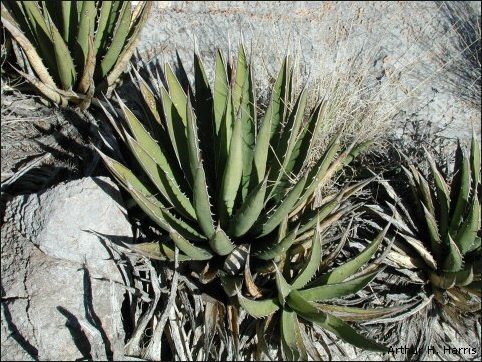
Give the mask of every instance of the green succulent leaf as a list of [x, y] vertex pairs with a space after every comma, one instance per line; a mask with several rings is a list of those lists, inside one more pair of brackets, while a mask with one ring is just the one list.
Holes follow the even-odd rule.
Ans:
[[256, 140], [256, 106], [255, 91], [252, 70], [249, 66], [248, 73], [248, 77], [243, 90], [244, 91], [242, 101], [240, 108], [240, 119], [242, 123], [242, 139], [243, 167], [241, 186], [241, 194], [242, 200], [245, 200], [250, 190], [250, 184], [257, 181], [253, 177], [253, 166], [254, 152]]
[[437, 250], [440, 250], [442, 243], [439, 232], [437, 223], [435, 218], [431, 212], [422, 204], [423, 212], [424, 210], [425, 219], [428, 229], [430, 239], [432, 247], [432, 250], [437, 252], [437, 257], [439, 253]]
[[[216, 142], [213, 142], [216, 136], [215, 124], [213, 119], [214, 115], [212, 94], [203, 63], [196, 53], [194, 57], [195, 94], [195, 109], [198, 128], [199, 143], [205, 162], [215, 166], [207, 168], [206, 172], [206, 176], [211, 185], [216, 186], [216, 177], [217, 173], [216, 166]], [[217, 194], [218, 190], [213, 190], [213, 193]]]
[[[165, 126], [161, 117], [162, 111], [162, 107], [160, 103], [156, 98], [156, 97], [150, 88], [146, 83], [137, 70], [133, 69], [136, 79], [137, 84], [142, 95], [142, 97], [149, 111], [149, 115], [154, 118], [154, 119], [163, 131], [165, 131]], [[168, 138], [163, 138], [164, 143], [168, 143]]]
[[127, 168], [118, 162], [98, 151], [108, 168], [118, 180], [127, 190], [146, 214], [164, 230], [169, 231], [173, 228], [182, 235], [191, 240], [203, 240], [206, 238], [188, 224], [172, 215], [153, 195], [139, 179]]
[[196, 220], [196, 215], [194, 209], [190, 201], [181, 191], [178, 185], [174, 181], [173, 179], [169, 178], [161, 164], [156, 163], [149, 153], [143, 149], [139, 143], [129, 136], [127, 136], [127, 140], [134, 154], [146, 173], [170, 205], [175, 207], [177, 212], [178, 212], [183, 216], [191, 220]]
[[471, 149], [470, 156], [472, 172], [473, 186], [475, 190], [480, 181], [481, 165], [481, 156], [480, 145], [477, 140], [474, 129], [473, 132], [471, 142]]
[[248, 74], [249, 68], [246, 57], [244, 47], [241, 43], [239, 48], [236, 69], [235, 79], [233, 87], [233, 105], [236, 113], [240, 107], [243, 100], [243, 92], [246, 86], [248, 79]]
[[474, 273], [473, 268], [474, 267], [470, 266], [469, 267], [456, 273], [455, 276], [455, 284], [458, 286], [466, 286], [473, 282], [474, 278]]
[[411, 170], [415, 177], [415, 179], [418, 184], [418, 191], [420, 196], [420, 200], [422, 200], [422, 205], [434, 219], [435, 217], [435, 208], [433, 202], [431, 191], [428, 181], [414, 168]]
[[188, 98], [180, 82], [174, 73], [171, 67], [167, 63], [165, 69], [168, 86], [170, 96], [184, 126], [187, 127], [187, 114]]
[[303, 360], [307, 360], [307, 354], [306, 350], [301, 334], [300, 327], [297, 316], [295, 311], [284, 309], [283, 308], [281, 316], [281, 325], [282, 339], [284, 347], [284, 354], [286, 359], [292, 361]]
[[426, 156], [429, 161], [432, 172], [434, 178], [437, 195], [437, 199], [439, 207], [440, 213], [440, 220], [439, 224], [440, 228], [440, 234], [443, 239], [445, 239], [448, 231], [448, 225], [449, 209], [450, 197], [449, 188], [445, 181], [445, 180], [438, 170], [432, 157], [429, 152], [425, 149]]
[[[144, 256], [157, 260], [174, 260], [174, 256], [175, 252], [167, 243], [161, 241], [157, 242], [147, 242], [135, 244], [129, 244], [128, 247], [132, 250]], [[182, 254], [178, 254], [178, 259], [180, 262], [193, 260], [186, 255]]]
[[319, 301], [328, 300], [333, 298], [337, 298], [355, 294], [366, 286], [369, 282], [373, 280], [382, 269], [378, 270], [343, 282], [323, 285], [298, 291], [301, 297], [308, 301]]
[[197, 124], [195, 120], [194, 112], [191, 105], [190, 101], [189, 99], [185, 105], [186, 107], [185, 113], [186, 115], [186, 127], [188, 148], [190, 172], [193, 177], [197, 173], [197, 169], [199, 168], [202, 161], [202, 156], [200, 150], [198, 136]]
[[203, 167], [201, 165], [196, 172], [194, 186], [193, 195], [194, 206], [199, 224], [205, 235], [211, 237], [215, 232], [213, 221], [210, 209], [209, 196], [206, 183], [206, 179]]
[[264, 245], [259, 245], [253, 253], [253, 255], [262, 260], [270, 260], [275, 259], [280, 256], [286, 253], [293, 243], [295, 241], [298, 230], [294, 228], [294, 230], [284, 237], [278, 243], [274, 243], [271, 241]]
[[224, 231], [218, 226], [214, 235], [210, 238], [209, 243], [212, 249], [216, 254], [224, 256], [229, 254], [234, 250], [235, 246], [231, 241]]
[[480, 237], [476, 237], [473, 244], [472, 245], [467, 251], [467, 253], [471, 253], [477, 250], [481, 251], [480, 250], [481, 244], [481, 239]]
[[220, 130], [223, 117], [228, 103], [229, 97], [229, 90], [230, 88], [228, 82], [226, 70], [226, 65], [222, 55], [218, 49], [216, 56], [215, 69], [215, 79], [213, 96], [215, 128], [216, 134], [219, 137]]
[[337, 267], [327, 274], [321, 278], [320, 283], [325, 284], [333, 284], [340, 283], [360, 269], [363, 265], [369, 261], [371, 257], [375, 254], [379, 246], [383, 240], [391, 224], [388, 224], [383, 231], [381, 231], [373, 241], [369, 245], [365, 250], [356, 257], [345, 263]]
[[276, 302], [276, 298], [263, 300], [253, 300], [243, 297], [239, 292], [237, 296], [240, 305], [248, 314], [255, 318], [263, 318], [272, 314], [280, 308]]
[[458, 272], [462, 268], [463, 262], [463, 258], [461, 253], [459, 249], [456, 244], [450, 236], [449, 237], [449, 250], [448, 254], [445, 259], [443, 265], [443, 269], [444, 271], [453, 272]]
[[47, 18], [43, 16], [37, 2], [33, 1], [20, 2], [22, 12], [24, 17], [27, 21], [29, 28], [37, 46], [37, 51], [45, 63], [45, 65], [55, 77], [56, 81], [60, 81], [60, 74], [56, 78], [53, 71], [57, 66], [56, 55], [54, 49], [53, 39], [51, 39], [50, 28], [47, 22]]
[[[290, 115], [284, 127], [284, 131], [276, 148], [276, 159], [271, 169], [271, 172], [276, 178], [269, 196], [274, 195], [277, 200], [279, 200], [283, 197], [286, 183], [289, 185], [289, 180], [292, 167], [289, 162], [294, 148], [298, 139], [298, 134], [303, 118], [307, 99], [306, 90], [303, 90], [300, 94]], [[280, 181], [284, 178], [284, 182]]]
[[175, 174], [174, 168], [168, 158], [168, 157], [156, 141], [149, 133], [137, 118], [119, 98], [117, 98], [125, 119], [134, 138], [150, 156], [161, 168], [169, 179], [176, 181], [178, 191], [180, 192], [180, 184], [179, 180], [180, 178], [176, 172]]
[[207, 260], [212, 259], [213, 255], [208, 249], [195, 246], [183, 237], [178, 233], [172, 230], [169, 235], [178, 248], [193, 260]]
[[105, 78], [115, 64], [120, 54], [128, 36], [131, 19], [131, 6], [130, 2], [124, 2], [120, 11], [119, 19], [116, 26], [110, 46], [107, 51], [100, 64], [101, 78]]
[[167, 129], [171, 143], [177, 158], [178, 163], [181, 168], [188, 183], [192, 186], [193, 176], [190, 168], [181, 166], [191, 164], [190, 157], [190, 153], [185, 151], [190, 149], [188, 143], [187, 133], [186, 128], [178, 112], [165, 88], [161, 87], [161, 99], [164, 112]]
[[240, 185], [242, 176], [242, 167], [241, 167], [243, 158], [242, 147], [242, 123], [238, 118], [234, 123], [234, 125], [230, 145], [228, 157], [221, 185], [221, 203], [219, 208], [221, 216], [222, 215], [232, 216], [234, 204]]
[[270, 145], [271, 129], [272, 117], [271, 115], [272, 111], [271, 104], [267, 110], [263, 119], [262, 120], [260, 129], [258, 133], [254, 150], [253, 162], [256, 171], [257, 179], [256, 181], [259, 183], [265, 178], [268, 155]]
[[288, 305], [296, 311], [303, 319], [316, 324], [325, 329], [333, 333], [340, 338], [353, 345], [362, 349], [380, 352], [387, 352], [388, 348], [368, 339], [355, 331], [354, 329], [340, 319], [331, 315], [327, 314], [316, 308], [300, 296], [299, 292], [293, 290], [288, 297], [287, 300]]
[[[178, 51], [176, 49], [177, 66], [176, 70], [177, 74], [177, 79], [176, 79], [179, 83], [181, 87], [181, 89], [176, 90], [178, 91], [182, 91], [180, 96], [186, 95], [186, 102], [188, 96], [193, 104], [195, 100], [193, 95], [192, 88], [185, 69], [183, 63], [181, 59]], [[171, 71], [170, 77], [173, 75]], [[171, 89], [171, 86], [169, 86], [169, 89]]]
[[462, 255], [465, 255], [471, 248], [475, 241], [478, 232], [480, 228], [480, 216], [481, 209], [480, 204], [477, 198], [474, 198], [470, 207], [467, 217], [461, 226], [455, 237], [455, 241]]
[[295, 174], [298, 174], [306, 164], [309, 152], [312, 148], [323, 119], [324, 106], [325, 102], [320, 102], [315, 109], [309, 118], [307, 126], [303, 127], [301, 131], [296, 144], [291, 154], [289, 163], [286, 165], [286, 169]]
[[93, 1], [82, 1], [81, 14], [79, 22], [77, 37], [77, 43], [80, 48], [81, 52], [81, 57], [79, 57], [80, 64], [77, 64], [78, 68], [82, 70], [78, 72], [83, 74], [83, 69], [88, 57], [88, 47], [89, 37], [93, 37], [94, 33], [94, 29], [97, 9], [96, 8], [96, 3]]
[[[98, 17], [97, 25], [95, 33], [95, 39], [94, 44], [95, 52], [97, 53], [100, 47], [106, 31], [110, 14], [112, 9], [113, 1], [103, 1], [101, 5], [100, 14], [99, 19]], [[68, 30], [67, 33], [64, 33], [64, 39], [68, 42]], [[66, 20], [68, 25], [69, 18], [64, 20]], [[69, 28], [64, 26], [64, 30]], [[71, 6], [69, 4], [69, 10]], [[70, 11], [68, 13], [70, 16]]]
[[230, 233], [232, 233], [234, 237], [240, 237], [248, 232], [257, 220], [263, 209], [263, 203], [265, 198], [267, 183], [267, 178], [265, 178], [246, 198], [244, 202], [231, 219], [230, 224]]
[[226, 104], [226, 108], [221, 119], [221, 123], [219, 131], [219, 137], [217, 150], [218, 150], [216, 165], [217, 163], [217, 169], [220, 175], [224, 175], [224, 170], [227, 164], [227, 160], [230, 153], [230, 144], [232, 137], [233, 129], [233, 125], [236, 119], [236, 115], [234, 111], [232, 100], [232, 94], [231, 89], [228, 89], [228, 100]]
[[456, 185], [458, 194], [456, 198], [452, 200], [456, 202], [452, 215], [449, 228], [451, 235], [455, 235], [463, 219], [463, 214], [468, 202], [470, 191], [470, 185], [471, 179], [469, 158], [464, 154], [462, 154], [462, 159], [460, 167], [456, 172], [460, 173], [458, 185]]
[[284, 305], [286, 299], [293, 289], [291, 285], [287, 282], [278, 268], [275, 263], [275, 270], [276, 272], [275, 277], [278, 294], [278, 298], [280, 305]]
[[[273, 146], [276, 146], [277, 140], [277, 135], [281, 122], [284, 118], [284, 113], [287, 108], [288, 104], [288, 97], [290, 93], [290, 70], [288, 58], [285, 58], [278, 74], [277, 79], [274, 85], [271, 97], [271, 104], [270, 102], [271, 111], [269, 115], [271, 118], [271, 134], [274, 139]], [[268, 115], [268, 110], [265, 114]]]
[[310, 256], [307, 262], [300, 273], [298, 275], [293, 281], [292, 284], [293, 288], [298, 289], [302, 288], [312, 279], [320, 265], [321, 259], [321, 244], [319, 232], [315, 231], [312, 241], [311, 252]]
[[69, 1], [62, 1], [61, 4], [61, 10], [62, 16], [61, 14], [62, 26], [62, 36], [66, 44], [69, 44], [70, 39], [71, 27], [72, 7], [72, 3]]
[[257, 229], [259, 230], [260, 236], [264, 236], [268, 234], [275, 229], [290, 212], [298, 200], [304, 188], [307, 178], [306, 174], [304, 177], [299, 180], [296, 184], [288, 193], [284, 199], [275, 211], [265, 219], [264, 218], [262, 223], [257, 223]]

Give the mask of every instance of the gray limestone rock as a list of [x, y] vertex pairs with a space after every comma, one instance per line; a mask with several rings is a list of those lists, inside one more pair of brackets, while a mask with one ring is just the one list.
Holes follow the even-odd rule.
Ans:
[[112, 237], [131, 238], [132, 231], [121, 204], [120, 194], [116, 186], [106, 177], [83, 179], [61, 184], [39, 195], [35, 194], [17, 197], [7, 204], [1, 229], [2, 313], [1, 319], [2, 339], [2, 360], [22, 360], [29, 359], [52, 360], [72, 360], [89, 357], [95, 359], [122, 358], [125, 334], [123, 329], [121, 311], [125, 290], [122, 276], [108, 250], [96, 233]]

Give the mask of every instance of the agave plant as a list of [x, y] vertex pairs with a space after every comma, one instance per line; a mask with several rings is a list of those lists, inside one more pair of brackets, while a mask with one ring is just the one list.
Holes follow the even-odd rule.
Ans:
[[280, 326], [281, 346], [286, 360], [307, 360], [307, 351], [302, 335], [299, 317], [303, 321], [315, 324], [357, 347], [374, 351], [388, 351], [385, 347], [362, 336], [335, 314], [342, 316], [355, 315], [359, 316], [368, 315], [372, 318], [385, 316], [394, 312], [394, 308], [385, 308], [370, 310], [359, 308], [317, 303], [324, 301], [353, 294], [364, 288], [382, 270], [375, 264], [368, 266], [360, 273], [356, 273], [375, 254], [387, 231], [387, 226], [369, 245], [364, 251], [354, 258], [324, 274], [310, 283], [311, 280], [319, 269], [327, 266], [325, 261], [321, 262], [321, 247], [320, 236], [317, 232], [313, 237], [311, 253], [305, 264], [299, 271], [294, 278], [289, 278], [291, 269], [281, 273], [276, 267], [276, 296], [261, 300], [248, 299], [238, 292], [239, 305], [255, 318], [265, 318], [280, 310]]
[[[108, 168], [139, 206], [169, 237], [157, 242], [133, 245], [134, 250], [154, 258], [173, 258], [175, 246], [180, 250], [178, 261], [205, 261], [202, 276], [206, 280], [219, 276], [228, 296], [234, 296], [244, 272], [250, 275], [248, 262], [251, 258], [255, 270], [273, 281], [276, 268], [292, 264], [292, 256], [299, 255], [317, 232], [327, 229], [355, 207], [349, 203], [349, 197], [365, 186], [370, 180], [359, 182], [323, 199], [321, 205], [313, 207], [315, 191], [366, 147], [367, 143], [353, 143], [342, 150], [340, 134], [333, 136], [324, 153], [310, 164], [308, 156], [325, 116], [324, 102], [320, 102], [305, 118], [307, 93], [305, 88], [294, 98], [293, 71], [288, 58], [284, 60], [273, 88], [269, 103], [259, 123], [251, 66], [241, 45], [235, 67], [225, 62], [220, 52], [216, 54], [214, 87], [210, 86], [201, 59], [194, 54], [194, 87], [190, 83], [181, 65], [177, 76], [167, 64], [164, 71], [165, 84], [160, 83], [157, 96], [137, 71], [132, 76], [139, 90], [142, 110], [137, 115], [118, 97], [118, 111], [123, 116], [116, 119], [106, 110], [108, 116], [119, 137], [135, 160], [131, 163], [117, 161], [99, 151]], [[314, 243], [313, 258], [320, 258], [320, 252]]]
[[195, 92], [166, 65], [165, 73], [168, 89], [161, 85], [160, 95], [156, 96], [142, 78], [136, 73], [139, 88], [143, 98], [147, 117], [143, 122], [118, 98], [123, 118], [115, 120], [110, 118], [119, 135], [136, 159], [144, 174], [140, 175], [119, 162], [101, 153], [110, 171], [129, 192], [140, 207], [168, 234], [184, 255], [193, 260], [208, 260], [216, 256], [225, 257], [230, 255], [239, 244], [248, 243], [260, 251], [282, 244], [286, 249], [295, 242], [305, 240], [313, 235], [315, 226], [340, 209], [346, 199], [362, 187], [366, 182], [346, 188], [338, 194], [326, 198], [322, 205], [308, 212], [304, 212], [312, 202], [315, 190], [367, 145], [350, 146], [338, 155], [341, 147], [339, 136], [334, 136], [326, 151], [313, 166], [307, 169], [307, 156], [323, 117], [323, 103], [318, 104], [304, 124], [307, 91], [302, 91], [293, 103], [292, 71], [286, 58], [273, 89], [270, 103], [258, 128], [251, 68], [241, 46], [236, 69], [227, 64], [219, 51], [216, 58], [215, 89], [210, 88], [201, 60], [195, 55]]
[[97, 90], [111, 91], [121, 75], [125, 70], [135, 48], [139, 32], [145, 21], [151, 4], [147, 2], [141, 2], [133, 9], [130, 1], [20, 1], [1, 0], [1, 18], [3, 26], [7, 29], [23, 52], [17, 51], [17, 61], [23, 69], [19, 71], [45, 98], [64, 107], [70, 102], [84, 109], [89, 106], [92, 98]]
[[471, 141], [470, 156], [458, 143], [454, 168], [454, 174], [450, 182], [443, 176], [430, 153], [426, 151], [426, 155], [431, 171], [431, 178], [426, 178], [417, 168], [410, 164], [404, 170], [411, 192], [398, 195], [390, 184], [385, 181], [383, 183], [391, 202], [387, 202], [391, 217], [379, 207], [371, 207], [385, 219], [392, 221], [403, 241], [388, 257], [401, 267], [422, 268], [427, 272], [436, 300], [443, 304], [453, 306], [462, 311], [474, 311], [480, 309], [480, 286], [481, 273], [479, 264], [481, 255], [481, 211], [479, 198], [480, 192], [480, 147], [474, 134]]

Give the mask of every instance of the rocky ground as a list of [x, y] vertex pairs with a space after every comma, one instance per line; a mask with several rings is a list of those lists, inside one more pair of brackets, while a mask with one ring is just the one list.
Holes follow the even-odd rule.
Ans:
[[[386, 106], [393, 106], [398, 114], [398, 127], [411, 120], [433, 124], [436, 130], [443, 129], [446, 137], [470, 137], [472, 125], [480, 135], [480, 104], [471, 104], [461, 92], [460, 88], [470, 88], [459, 77], [459, 89], [450, 86], [451, 73], [458, 72], [457, 65], [463, 65], [469, 40], [458, 47], [458, 34], [463, 33], [461, 19], [454, 20], [446, 15], [453, 5], [440, 2], [261, 2], [196, 2], [168, 1], [158, 3], [141, 34], [140, 49], [159, 55], [167, 61], [174, 61], [176, 50], [190, 68], [192, 61], [192, 51], [194, 47], [204, 58], [208, 68], [212, 69], [214, 49], [218, 48], [227, 53], [235, 54], [239, 44], [243, 41], [252, 59], [259, 88], [266, 89], [284, 54], [290, 54], [297, 60], [303, 79], [311, 80], [315, 87], [320, 78], [341, 76], [347, 72], [352, 72], [354, 76], [366, 76], [368, 89], [384, 100]], [[470, 5], [480, 16], [480, 5], [473, 1]], [[480, 85], [480, 69], [478, 76]]]
[[[73, 111], [64, 112], [46, 107], [36, 98], [13, 92], [2, 82], [1, 164], [2, 200], [1, 210], [2, 270], [1, 360], [44, 360], [89, 358], [96, 359], [122, 359], [127, 329], [132, 333], [132, 326], [125, 326], [122, 309], [127, 296], [126, 290], [133, 287], [123, 262], [117, 262], [119, 258], [109, 240], [130, 242], [134, 234], [117, 187], [106, 175], [89, 144], [93, 127], [91, 121]], [[215, 48], [234, 54], [242, 39], [255, 68], [258, 93], [262, 96], [284, 54], [290, 53], [297, 63], [300, 77], [299, 87], [306, 81], [321, 93], [326, 80], [338, 77], [357, 84], [357, 97], [385, 105], [393, 116], [386, 128], [393, 133], [429, 143], [434, 135], [442, 139], [468, 138], [474, 128], [480, 140], [480, 67], [477, 83], [466, 79], [467, 72], [459, 72], [472, 64], [466, 53], [470, 44], [457, 45], [462, 28], [449, 17], [451, 4], [432, 2], [200, 2], [168, 1], [157, 3], [141, 35], [139, 49], [147, 58], [174, 61], [177, 49], [189, 75], [193, 48], [204, 57], [207, 69], [211, 69]], [[373, 359], [373, 354], [357, 355], [357, 351], [345, 346], [345, 351], [330, 358]], [[480, 349], [477, 355], [450, 356], [456, 359], [480, 358]], [[480, 18], [480, 3], [469, 4]], [[169, 318], [170, 328], [174, 331], [175, 321]], [[456, 339], [456, 333], [451, 329], [447, 335]], [[366, 124], [380, 122], [368, 119]], [[376, 360], [389, 358], [376, 356]]]

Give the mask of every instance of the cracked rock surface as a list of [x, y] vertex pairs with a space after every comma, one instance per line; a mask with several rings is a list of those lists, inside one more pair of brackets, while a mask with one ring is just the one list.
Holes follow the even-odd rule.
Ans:
[[121, 308], [124, 298], [124, 282], [115, 262], [111, 257], [109, 250], [96, 234], [100, 234], [111, 240], [116, 237], [127, 238], [132, 237], [132, 230], [123, 210], [119, 191], [112, 181], [104, 177], [94, 177], [61, 184], [41, 194], [24, 195], [15, 198], [6, 205], [1, 228], [1, 251], [2, 265], [1, 294], [2, 298], [1, 329], [1, 360], [74, 360], [80, 358], [103, 359], [121, 357], [125, 336], [122, 324]]
[[[308, 78], [315, 79], [320, 75], [336, 73], [335, 63], [342, 62], [342, 70], [349, 68], [349, 62], [363, 53], [361, 66], [366, 64], [374, 85], [381, 86], [380, 96], [388, 103], [400, 101], [398, 123], [401, 127], [412, 118], [427, 120], [437, 128], [445, 129], [444, 136], [470, 138], [472, 125], [480, 135], [480, 107], [469, 107], [448, 84], [450, 64], [457, 64], [462, 60], [458, 50], [451, 47], [456, 37], [451, 25], [446, 25], [442, 2], [383, 2], [373, 1], [359, 2], [337, 1], [234, 2], [226, 1], [164, 1], [156, 3], [141, 33], [139, 49], [153, 55], [160, 55], [163, 62], [175, 63], [177, 51], [189, 75], [192, 69], [192, 53], [195, 49], [202, 56], [209, 78], [214, 67], [214, 52], [218, 47], [226, 57], [229, 50], [234, 57], [238, 45], [242, 40], [252, 58], [258, 95], [272, 83], [283, 56], [289, 53], [298, 59]], [[390, 78], [397, 78], [399, 87], [387, 86]], [[468, 3], [480, 17], [480, 6], [473, 2]], [[408, 99], [405, 92], [416, 89]]]

